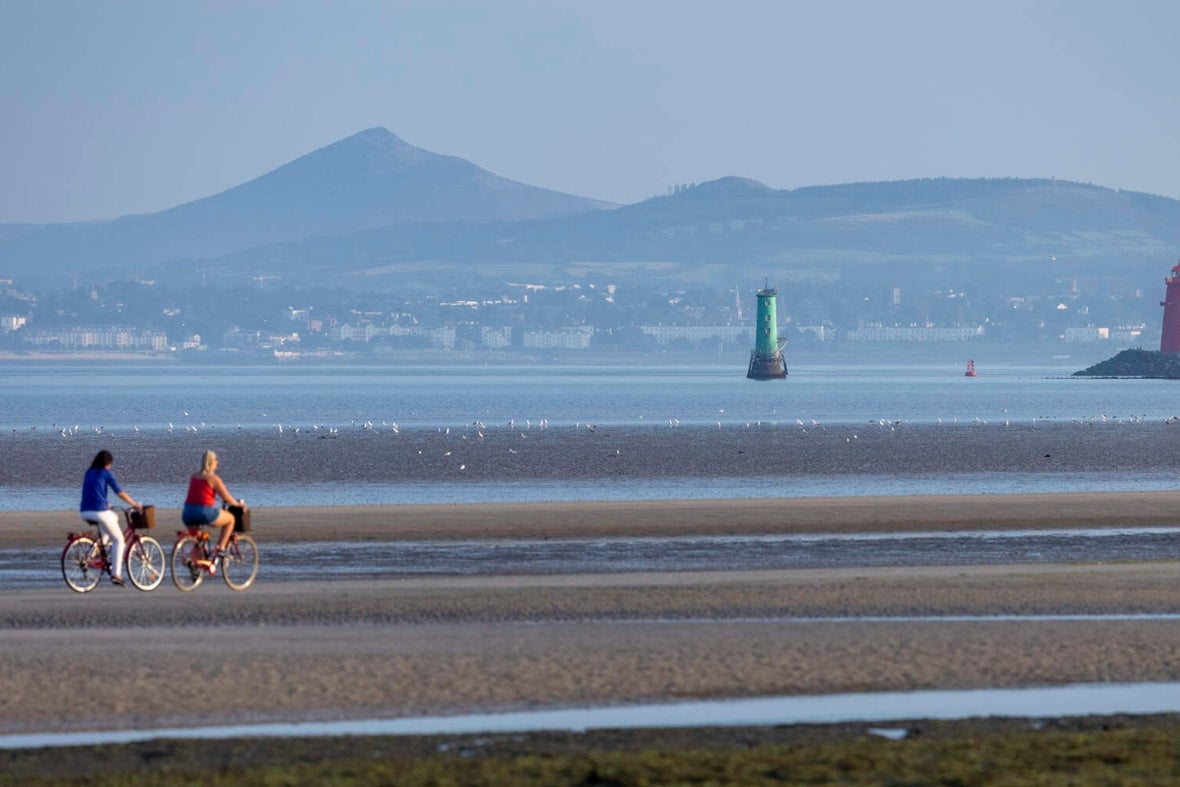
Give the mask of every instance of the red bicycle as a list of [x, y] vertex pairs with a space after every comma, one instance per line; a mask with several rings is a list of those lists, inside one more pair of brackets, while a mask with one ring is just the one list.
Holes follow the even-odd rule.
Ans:
[[206, 575], [212, 576], [216, 574], [219, 561], [222, 576], [227, 586], [233, 590], [240, 591], [247, 589], [256, 579], [259, 567], [259, 559], [256, 542], [246, 531], [249, 527], [249, 518], [237, 507], [229, 506], [235, 514], [236, 523], [226, 549], [217, 559], [213, 559], [214, 545], [207, 525], [191, 525], [177, 532], [178, 539], [171, 552], [171, 574], [174, 585], [183, 592], [195, 590], [202, 582]]
[[[165, 555], [160, 543], [148, 535], [141, 535], [139, 525], [150, 528], [151, 516], [133, 517], [131, 508], [121, 508], [125, 525], [123, 533], [125, 544], [124, 560], [125, 574], [132, 584], [142, 591], [150, 591], [159, 586], [163, 579], [165, 570]], [[97, 586], [103, 573], [113, 576], [112, 567], [102, 535], [89, 532], [74, 532], [67, 535], [67, 544], [61, 555], [61, 567], [64, 580], [71, 589], [80, 593], [89, 592]], [[90, 526], [97, 527], [98, 521], [89, 521]]]

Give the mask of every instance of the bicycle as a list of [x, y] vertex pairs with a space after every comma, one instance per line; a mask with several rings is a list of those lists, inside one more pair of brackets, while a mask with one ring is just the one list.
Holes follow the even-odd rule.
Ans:
[[214, 547], [207, 525], [186, 525], [184, 529], [177, 531], [178, 539], [171, 553], [171, 574], [174, 585], [182, 592], [189, 592], [196, 589], [203, 581], [206, 575], [213, 576], [217, 571], [217, 561], [221, 562], [220, 571], [226, 585], [232, 590], [242, 591], [251, 586], [256, 579], [259, 567], [259, 559], [256, 542], [246, 531], [249, 519], [231, 505], [229, 510], [234, 511], [236, 522], [225, 552], [215, 560], [212, 555]]
[[[61, 555], [61, 567], [63, 578], [68, 586], [76, 592], [85, 593], [95, 589], [104, 572], [114, 578], [107, 548], [101, 533], [92, 536], [90, 532], [72, 532], [67, 535], [67, 544]], [[121, 508], [125, 524], [123, 532], [125, 544], [124, 560], [125, 574], [132, 584], [141, 591], [151, 591], [161, 584], [165, 571], [165, 554], [158, 541], [148, 535], [141, 535], [136, 523], [142, 521], [145, 527], [150, 527], [150, 517], [132, 518], [132, 508]], [[93, 528], [100, 524], [94, 520], [86, 520]]]

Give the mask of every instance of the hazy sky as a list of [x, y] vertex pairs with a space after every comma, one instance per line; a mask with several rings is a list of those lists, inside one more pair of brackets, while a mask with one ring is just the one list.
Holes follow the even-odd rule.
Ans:
[[1180, 198], [1180, 70], [1176, 44], [1180, 7], [1174, 0], [990, 0], [913, 2], [905, 0], [580, 0], [199, 2], [195, 0], [0, 0], [0, 222], [75, 221], [159, 210], [222, 191], [365, 128], [381, 126], [427, 151], [459, 156], [509, 179], [590, 197], [629, 204], [666, 191], [672, 185], [738, 174], [777, 188], [923, 177], [1054, 177]]

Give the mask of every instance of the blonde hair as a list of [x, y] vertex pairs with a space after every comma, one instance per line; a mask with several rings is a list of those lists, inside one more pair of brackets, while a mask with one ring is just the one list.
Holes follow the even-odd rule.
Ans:
[[217, 460], [217, 456], [215, 452], [211, 450], [205, 450], [202, 456], [201, 463], [198, 472], [199, 476], [207, 477], [213, 473], [213, 463]]

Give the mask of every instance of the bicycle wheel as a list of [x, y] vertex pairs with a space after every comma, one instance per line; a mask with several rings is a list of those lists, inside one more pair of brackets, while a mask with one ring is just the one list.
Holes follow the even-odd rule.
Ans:
[[93, 590], [101, 578], [102, 570], [96, 566], [101, 564], [101, 550], [96, 540], [85, 535], [71, 541], [64, 549], [61, 558], [62, 575], [67, 585], [76, 592], [83, 593]]
[[239, 533], [236, 540], [236, 544], [231, 545], [229, 553], [222, 558], [221, 569], [226, 585], [236, 591], [242, 591], [249, 587], [256, 578], [259, 566], [259, 558], [256, 544], [252, 537], [244, 533]]
[[128, 545], [126, 552], [126, 564], [128, 577], [133, 585], [142, 591], [150, 591], [159, 586], [164, 578], [166, 568], [164, 551], [158, 541], [150, 537], [140, 536], [137, 542]]
[[172, 551], [171, 558], [171, 574], [174, 585], [181, 591], [186, 592], [191, 591], [200, 585], [204, 577], [204, 570], [194, 562], [199, 559], [204, 559], [204, 554], [197, 539], [190, 535], [186, 535], [179, 538]]

